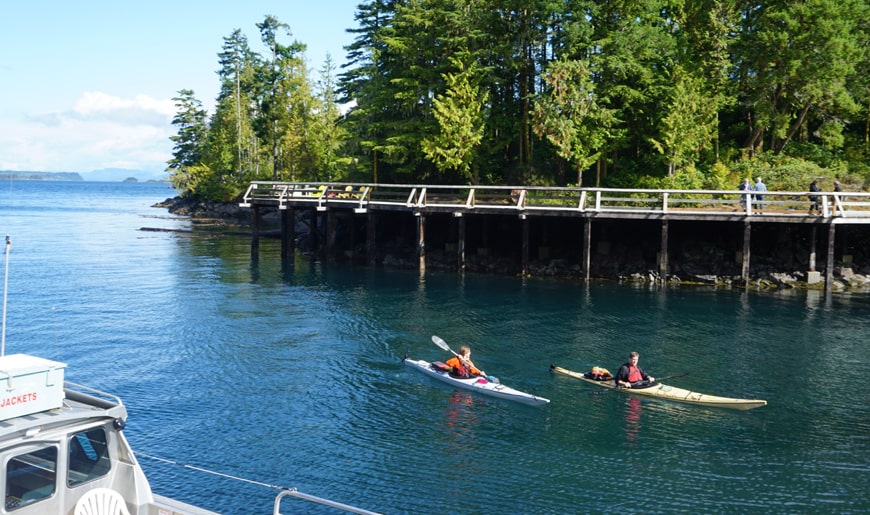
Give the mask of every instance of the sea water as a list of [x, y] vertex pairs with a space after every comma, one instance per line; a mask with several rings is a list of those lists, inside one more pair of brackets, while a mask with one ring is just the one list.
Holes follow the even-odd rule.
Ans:
[[[6, 182], [0, 190], [0, 229], [10, 237], [6, 353], [30, 353], [67, 363], [66, 379], [120, 395], [129, 409], [126, 433], [156, 492], [227, 514], [271, 513], [277, 485], [381, 513], [819, 513], [866, 513], [870, 508], [870, 411], [867, 391], [870, 294], [673, 287], [406, 271], [322, 263], [303, 256], [282, 263], [278, 241], [262, 240], [259, 260], [251, 260], [249, 237], [199, 226], [152, 205], [176, 194], [163, 183]], [[641, 353], [640, 364], [655, 377], [690, 372], [669, 384], [719, 396], [766, 399], [768, 406], [748, 411], [705, 408], [600, 391], [582, 382], [548, 372], [551, 364], [583, 372], [596, 365], [615, 371], [631, 350]], [[431, 335], [441, 336], [454, 350], [470, 344], [476, 364], [508, 385], [552, 400], [539, 409], [457, 390], [402, 365], [402, 357], [442, 361], [450, 356], [432, 343]], [[333, 509], [285, 498], [282, 513], [338, 513]]]

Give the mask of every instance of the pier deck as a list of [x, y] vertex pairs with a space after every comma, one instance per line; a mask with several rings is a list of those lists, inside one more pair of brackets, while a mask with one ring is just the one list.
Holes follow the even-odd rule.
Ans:
[[[833, 265], [835, 225], [870, 225], [870, 193], [850, 192], [766, 191], [762, 200], [753, 196], [753, 192], [730, 190], [672, 190], [499, 186], [333, 183], [257, 182], [251, 183], [240, 205], [254, 211], [254, 240], [251, 252], [257, 252], [258, 209], [270, 206], [286, 213], [282, 221], [282, 238], [288, 253], [293, 250], [292, 222], [295, 209], [311, 209], [331, 215], [337, 210], [352, 210], [353, 214], [369, 216], [369, 248], [373, 249], [374, 221], [371, 217], [374, 213], [401, 212], [416, 215], [418, 223], [418, 251], [422, 270], [425, 266], [425, 219], [427, 215], [447, 214], [458, 220], [459, 238], [457, 248], [460, 271], [464, 262], [464, 218], [478, 215], [503, 215], [516, 217], [523, 222], [523, 268], [528, 260], [528, 219], [532, 217], [575, 217], [584, 221], [583, 250], [583, 266], [588, 278], [591, 224], [597, 220], [650, 220], [662, 222], [662, 241], [659, 264], [662, 278], [667, 276], [668, 223], [672, 221], [743, 222], [743, 279], [748, 281], [751, 224], [807, 224], [828, 228], [828, 255], [826, 274], [829, 286]], [[813, 211], [809, 195], [819, 196], [819, 211]], [[815, 247], [809, 249], [811, 269], [815, 268]], [[327, 227], [327, 246], [334, 237]]]

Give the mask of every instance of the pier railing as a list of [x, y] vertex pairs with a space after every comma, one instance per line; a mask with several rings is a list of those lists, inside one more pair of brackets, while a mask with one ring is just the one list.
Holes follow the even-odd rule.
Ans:
[[[858, 223], [870, 223], [870, 193], [852, 192], [766, 191], [759, 197], [753, 192], [733, 190], [673, 190], [551, 187], [418, 185], [390, 184], [259, 182], [251, 182], [240, 206], [265, 205], [280, 208], [313, 206], [322, 211], [331, 208], [352, 208], [361, 214], [370, 210], [412, 210], [424, 212], [483, 213], [516, 213], [521, 216], [535, 214], [563, 215], [584, 214], [588, 216], [694, 218], [701, 216], [706, 218], [764, 216], [776, 218], [832, 218], [841, 223], [853, 220]], [[814, 211], [811, 196], [818, 197], [818, 209]]]

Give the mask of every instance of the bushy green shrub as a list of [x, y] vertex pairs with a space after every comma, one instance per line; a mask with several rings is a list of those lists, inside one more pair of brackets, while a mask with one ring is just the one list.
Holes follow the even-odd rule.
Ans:
[[823, 190], [831, 190], [833, 181], [846, 174], [846, 170], [841, 161], [832, 162], [832, 167], [823, 167], [815, 162], [780, 154], [776, 155], [766, 152], [755, 157], [737, 162], [732, 166], [732, 170], [740, 177], [749, 177], [754, 184], [756, 177], [761, 177], [769, 190], [778, 191], [807, 191], [810, 183], [814, 180], [820, 180]]

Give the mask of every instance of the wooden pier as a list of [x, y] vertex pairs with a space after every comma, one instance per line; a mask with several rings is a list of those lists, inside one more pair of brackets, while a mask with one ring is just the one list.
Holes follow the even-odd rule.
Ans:
[[[295, 222], [297, 210], [308, 209], [325, 215], [325, 250], [328, 256], [336, 246], [336, 213], [350, 213], [351, 219], [364, 218], [367, 260], [374, 263], [378, 215], [413, 215], [415, 220], [417, 251], [421, 271], [426, 267], [426, 227], [428, 217], [452, 218], [456, 225], [450, 231], [452, 242], [441, 242], [455, 254], [457, 271], [465, 270], [467, 219], [485, 216], [510, 216], [519, 223], [522, 272], [527, 273], [530, 253], [530, 218], [569, 218], [581, 221], [582, 233], [575, 238], [581, 254], [580, 265], [586, 280], [590, 278], [593, 223], [614, 220], [657, 223], [660, 229], [661, 241], [657, 257], [659, 278], [663, 281], [668, 278], [669, 256], [669, 230], [671, 222], [717, 222], [742, 225], [741, 276], [744, 285], [749, 283], [752, 226], [760, 224], [807, 225], [812, 235], [808, 249], [809, 279], [822, 280], [816, 269], [816, 236], [820, 229], [827, 233], [825, 272], [826, 290], [832, 285], [837, 225], [870, 225], [870, 193], [844, 192], [763, 192], [763, 199], [753, 197], [753, 193], [733, 190], [671, 190], [488, 186], [398, 185], [385, 184], [252, 182], [239, 205], [252, 209], [252, 255], [259, 253], [260, 215], [262, 208], [276, 208], [281, 214], [281, 240], [282, 258], [295, 253]], [[819, 211], [811, 211], [810, 194], [819, 196]]]

